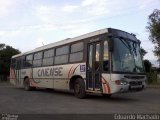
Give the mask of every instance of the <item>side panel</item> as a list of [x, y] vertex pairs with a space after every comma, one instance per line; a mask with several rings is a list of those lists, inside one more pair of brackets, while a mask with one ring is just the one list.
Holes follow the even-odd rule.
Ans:
[[86, 78], [85, 73], [86, 75], [86, 64], [84, 63], [76, 63], [78, 64], [61, 65], [46, 67], [33, 68], [33, 77], [32, 81], [33, 83], [31, 84], [36, 84], [37, 86], [38, 87], [51, 88], [65, 90], [69, 90], [69, 86], [70, 80], [72, 77], [72, 76], [76, 75], [80, 75], [81, 77], [85, 79]]
[[[24, 82], [25, 77], [28, 77], [30, 81], [31, 86], [33, 86], [31, 83], [33, 82], [32, 77], [32, 68], [27, 68], [29, 69], [21, 69], [21, 76], [22, 86], [23, 88]], [[35, 86], [34, 85], [34, 87], [35, 87]]]

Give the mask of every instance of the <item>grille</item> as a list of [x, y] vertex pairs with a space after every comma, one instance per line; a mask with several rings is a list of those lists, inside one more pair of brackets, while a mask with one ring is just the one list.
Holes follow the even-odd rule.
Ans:
[[146, 77], [144, 76], [124, 76], [125, 78], [132, 79], [144, 79]]
[[128, 83], [132, 86], [135, 86], [142, 85], [142, 82], [140, 81], [133, 81], [131, 82]]

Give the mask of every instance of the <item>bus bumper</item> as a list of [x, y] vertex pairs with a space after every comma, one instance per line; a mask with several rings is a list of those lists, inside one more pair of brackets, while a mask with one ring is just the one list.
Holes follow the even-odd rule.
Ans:
[[141, 83], [139, 82], [140, 83], [135, 83], [138, 81], [134, 81], [134, 83], [132, 80], [132, 82], [125, 85], [118, 85], [114, 84], [113, 86], [115, 87], [113, 87], [111, 92], [112, 94], [117, 93], [123, 93], [132, 92], [136, 92], [144, 90], [146, 87], [146, 82], [145, 81], [141, 81]]

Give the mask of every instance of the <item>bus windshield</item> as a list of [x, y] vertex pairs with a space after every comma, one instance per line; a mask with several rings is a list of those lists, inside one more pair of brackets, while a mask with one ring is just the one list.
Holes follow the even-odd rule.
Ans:
[[127, 72], [134, 73], [132, 72], [137, 73], [143, 73], [144, 71], [143, 63], [142, 62], [142, 58], [140, 52], [140, 48], [139, 43], [129, 40], [128, 40], [124, 38], [114, 38], [114, 48], [112, 56], [112, 66], [113, 72]]

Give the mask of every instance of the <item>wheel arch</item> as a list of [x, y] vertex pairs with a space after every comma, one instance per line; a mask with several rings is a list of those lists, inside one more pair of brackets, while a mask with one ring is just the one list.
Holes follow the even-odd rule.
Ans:
[[23, 85], [25, 80], [27, 77], [29, 80], [29, 77], [27, 76], [25, 76], [23, 80]]
[[25, 76], [23, 80], [23, 82], [26, 78], [30, 78], [27, 76]]

